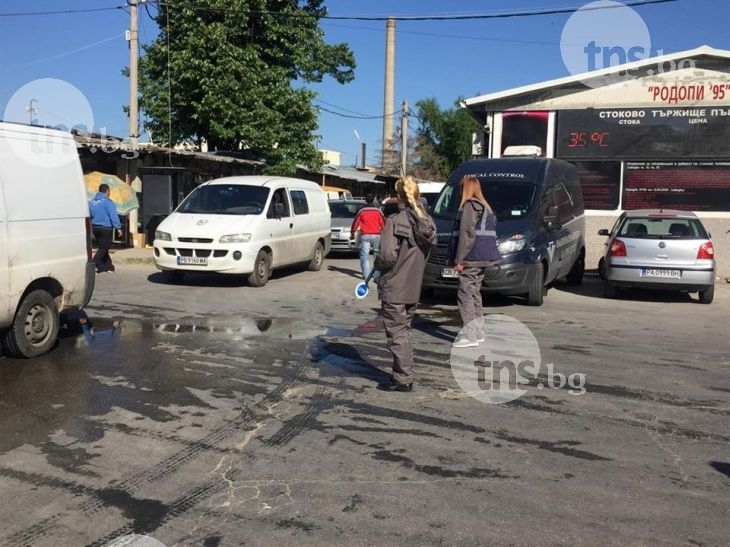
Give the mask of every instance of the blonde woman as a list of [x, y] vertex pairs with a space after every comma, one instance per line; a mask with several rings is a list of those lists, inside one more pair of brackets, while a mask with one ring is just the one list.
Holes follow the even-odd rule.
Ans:
[[482, 298], [481, 289], [487, 267], [491, 265], [500, 258], [496, 237], [496, 216], [482, 192], [480, 181], [476, 177], [468, 176], [460, 180], [461, 200], [454, 233], [458, 232], [458, 241], [455, 254], [455, 268], [459, 273], [459, 286], [457, 294], [457, 302], [463, 325], [461, 338], [454, 342], [453, 347], [474, 347], [483, 341], [478, 325], [471, 324], [476, 319], [482, 317]]
[[436, 241], [436, 226], [421, 204], [417, 183], [412, 176], [406, 176], [397, 181], [395, 186], [398, 198], [398, 212], [388, 217], [381, 235], [381, 248], [377, 266], [380, 271], [378, 286], [381, 302], [382, 316], [386, 334], [388, 348], [393, 356], [391, 381], [379, 384], [378, 389], [385, 391], [410, 392], [413, 388], [414, 372], [414, 360], [411, 336], [411, 323], [420, 298], [423, 274], [431, 247]]

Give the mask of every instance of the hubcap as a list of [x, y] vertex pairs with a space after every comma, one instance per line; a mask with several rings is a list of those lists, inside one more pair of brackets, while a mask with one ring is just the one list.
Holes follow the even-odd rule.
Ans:
[[24, 332], [26, 340], [31, 344], [35, 346], [40, 346], [45, 342], [50, 334], [53, 319], [48, 309], [40, 305], [35, 305], [29, 311], [26, 317]]

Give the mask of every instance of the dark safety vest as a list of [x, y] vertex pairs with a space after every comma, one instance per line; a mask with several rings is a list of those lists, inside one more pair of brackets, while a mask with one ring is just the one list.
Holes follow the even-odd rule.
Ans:
[[[476, 205], [475, 210], [483, 209], [477, 219], [475, 233], [476, 238], [474, 244], [464, 260], [471, 262], [496, 261], [502, 258], [497, 246], [496, 229], [496, 216], [492, 213], [486, 211], [478, 200], [470, 199], [467, 203], [472, 202]], [[455, 259], [459, 238], [462, 215], [461, 209], [457, 215], [451, 235], [450, 256], [453, 261]]]

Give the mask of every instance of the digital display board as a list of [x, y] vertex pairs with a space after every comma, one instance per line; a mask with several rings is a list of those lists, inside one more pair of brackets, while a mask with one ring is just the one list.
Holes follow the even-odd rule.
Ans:
[[699, 159], [730, 158], [730, 109], [711, 107], [692, 107], [688, 108], [605, 109], [562, 110], [557, 113], [556, 157], [563, 159], [675, 159], [680, 158]]
[[730, 162], [667, 161], [655, 162], [626, 162], [622, 207], [626, 209], [661, 208], [697, 211], [730, 211]]
[[573, 163], [579, 171], [580, 181], [582, 190], [585, 209], [604, 210], [615, 210], [619, 208], [621, 169], [621, 161], [574, 161]]

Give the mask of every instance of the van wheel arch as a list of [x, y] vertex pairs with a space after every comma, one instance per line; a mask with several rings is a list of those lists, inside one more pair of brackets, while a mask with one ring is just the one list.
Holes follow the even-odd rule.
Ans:
[[44, 289], [27, 290], [20, 302], [12, 325], [6, 329], [3, 335], [3, 344], [6, 351], [10, 356], [31, 358], [44, 354], [51, 350], [57, 341], [60, 324], [60, 316], [58, 306], [53, 295]]

